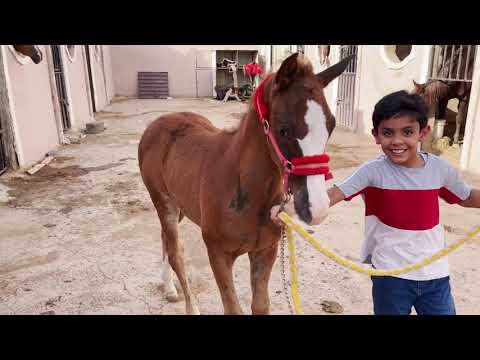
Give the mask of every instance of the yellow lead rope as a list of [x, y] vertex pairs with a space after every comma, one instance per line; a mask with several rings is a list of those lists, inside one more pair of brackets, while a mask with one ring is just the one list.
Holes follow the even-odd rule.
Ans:
[[294, 222], [290, 216], [284, 212], [280, 212], [279, 217], [287, 226], [287, 236], [289, 243], [292, 291], [292, 295], [296, 314], [301, 314], [301, 307], [299, 298], [297, 272], [294, 242], [293, 229], [311, 245], [320, 252], [337, 263], [354, 271], [372, 276], [386, 276], [403, 274], [426, 266], [446, 256], [480, 233], [480, 226], [476, 227], [474, 231], [468, 232], [467, 236], [439, 251], [433, 255], [418, 262], [401, 268], [388, 270], [374, 269], [365, 267], [347, 259], [335, 253], [327, 247], [322, 245], [319, 241], [312, 236], [298, 224]]
[[298, 283], [297, 270], [295, 253], [295, 249], [293, 232], [291, 227], [287, 227], [287, 236], [289, 244], [290, 261], [291, 273], [291, 282], [292, 294], [294, 309], [296, 314], [301, 314], [302, 312], [300, 300], [299, 296]]

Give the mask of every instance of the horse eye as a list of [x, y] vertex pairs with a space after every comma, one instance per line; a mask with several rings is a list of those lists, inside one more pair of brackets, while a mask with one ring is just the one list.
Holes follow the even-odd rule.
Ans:
[[288, 129], [286, 128], [282, 128], [284, 129], [280, 129], [280, 134], [283, 138], [284, 137], [288, 136]]

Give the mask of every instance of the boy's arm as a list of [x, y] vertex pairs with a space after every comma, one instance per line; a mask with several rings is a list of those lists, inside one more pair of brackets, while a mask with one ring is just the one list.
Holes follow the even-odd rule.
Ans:
[[470, 195], [467, 199], [460, 202], [458, 203], [463, 207], [480, 208], [480, 189], [472, 189], [470, 193]]
[[330, 207], [334, 206], [336, 204], [341, 201], [345, 199], [345, 195], [344, 194], [337, 186], [334, 186], [327, 191], [330, 201]]

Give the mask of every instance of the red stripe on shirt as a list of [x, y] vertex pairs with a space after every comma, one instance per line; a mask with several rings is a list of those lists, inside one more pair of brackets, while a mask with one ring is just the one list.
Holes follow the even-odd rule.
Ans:
[[463, 200], [443, 186], [439, 191], [439, 196], [447, 202], [447, 203], [452, 204], [456, 204], [462, 201]]
[[427, 230], [432, 228], [439, 224], [439, 205], [438, 201], [439, 189], [419, 190], [402, 190], [382, 189], [374, 187], [367, 187], [362, 192], [364, 196], [366, 211], [366, 216], [375, 215], [382, 223], [395, 228], [406, 230]]

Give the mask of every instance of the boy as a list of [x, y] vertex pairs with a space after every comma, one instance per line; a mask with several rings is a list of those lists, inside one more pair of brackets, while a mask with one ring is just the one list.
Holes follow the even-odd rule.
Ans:
[[[427, 109], [420, 96], [401, 91], [386, 96], [377, 103], [372, 116], [373, 124], [372, 135], [385, 154], [360, 166], [352, 175], [329, 190], [330, 207], [342, 200], [348, 201], [361, 193], [366, 207], [365, 239], [361, 252], [362, 261], [380, 269], [400, 268], [426, 258], [445, 247], [444, 230], [439, 221], [439, 197], [451, 204], [458, 204], [464, 207], [480, 207], [480, 190], [471, 188], [464, 183], [456, 169], [447, 162], [432, 154], [417, 151], [418, 142], [424, 140], [430, 131], [427, 121]], [[445, 257], [421, 269], [396, 276], [372, 276], [374, 313], [378, 315], [410, 314], [412, 306], [421, 315], [455, 314], [455, 307], [449, 283], [448, 259]]]

